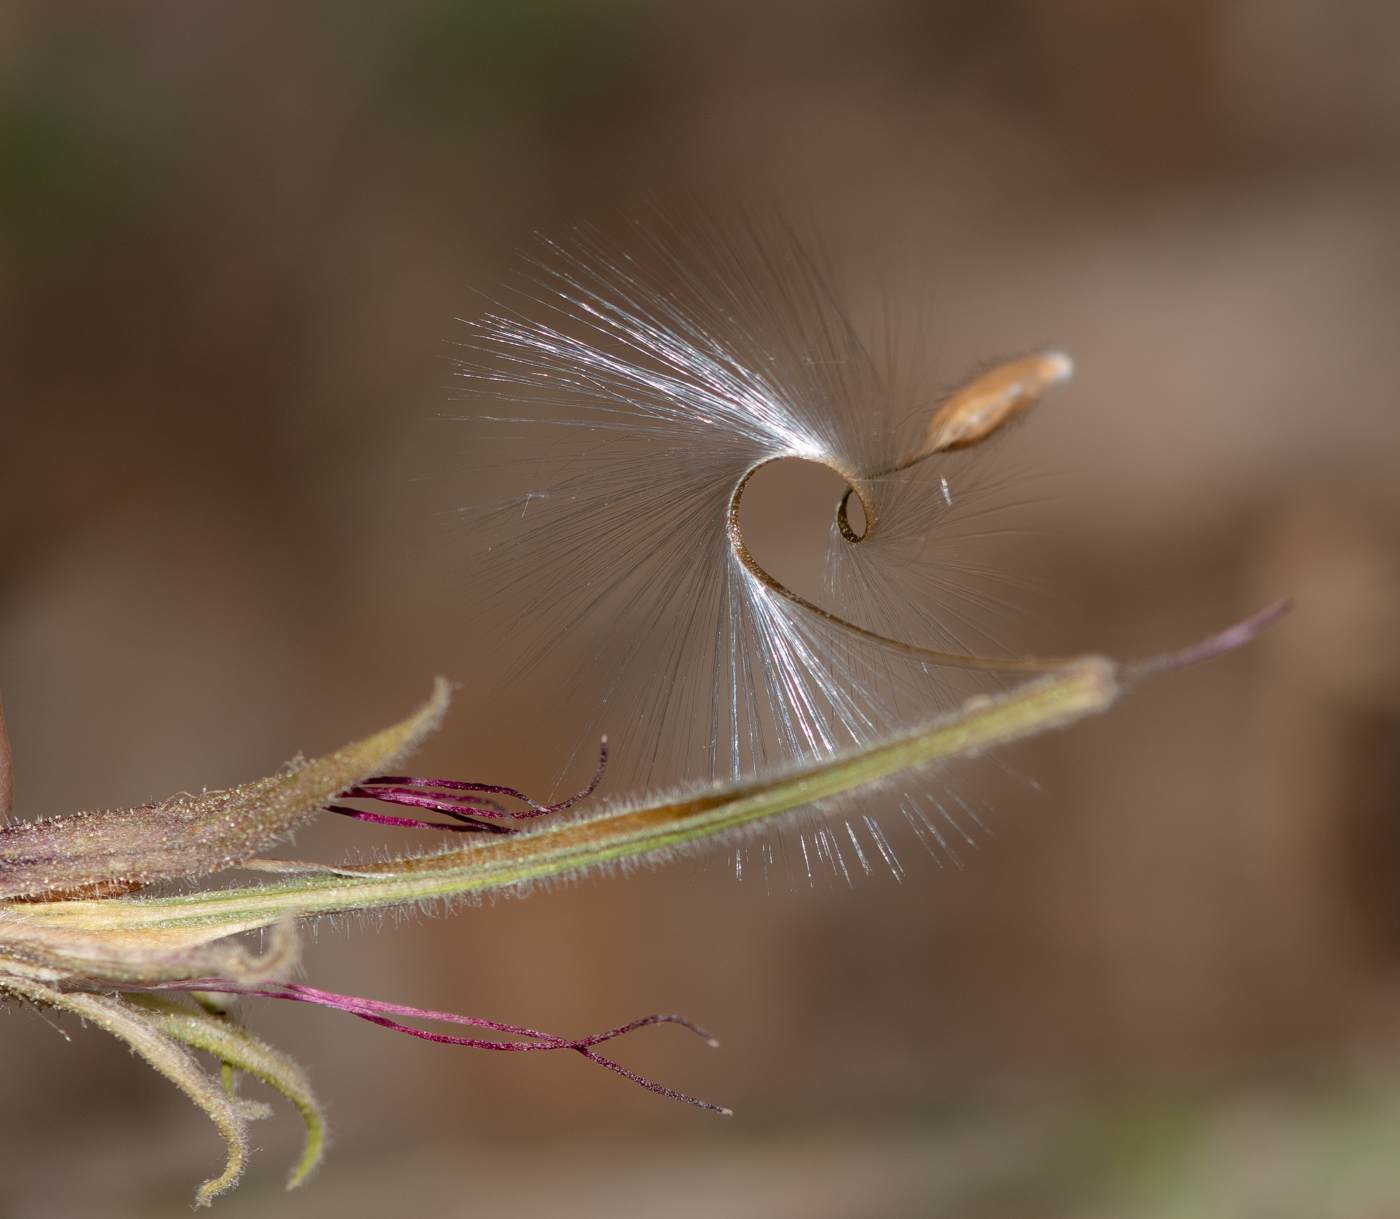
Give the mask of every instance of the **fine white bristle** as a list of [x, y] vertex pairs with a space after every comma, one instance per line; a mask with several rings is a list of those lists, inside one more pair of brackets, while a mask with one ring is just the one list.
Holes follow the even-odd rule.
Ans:
[[[591, 752], [604, 728], [614, 744], [613, 781], [650, 789], [682, 779], [743, 777], [792, 760], [825, 756], [935, 713], [1000, 680], [994, 675], [942, 670], [855, 634], [772, 591], [738, 559], [728, 533], [730, 500], [745, 475], [764, 462], [790, 456], [820, 463], [861, 482], [879, 514], [879, 528], [857, 546], [831, 524], [821, 605], [868, 630], [922, 647], [964, 652], [988, 642], [980, 624], [998, 604], [985, 573], [957, 552], [985, 509], [967, 475], [980, 456], [950, 453], [902, 470], [899, 459], [917, 447], [936, 399], [891, 334], [861, 331], [812, 257], [783, 227], [720, 226], [697, 220], [688, 227], [637, 228], [639, 247], [623, 255], [586, 236], [549, 247], [532, 271], [531, 305], [477, 322], [464, 372], [494, 406], [472, 414], [478, 424], [502, 428], [515, 441], [522, 479], [517, 495], [463, 512], [490, 552], [477, 580], [533, 665], [549, 659], [569, 673], [561, 704], [595, 709], [579, 737]], [[803, 834], [801, 856], [850, 880], [836, 830]], [[901, 871], [878, 825], [862, 812], [868, 845], [844, 823], [862, 873], [874, 857]], [[946, 851], [941, 833], [918, 811], [910, 823]]]

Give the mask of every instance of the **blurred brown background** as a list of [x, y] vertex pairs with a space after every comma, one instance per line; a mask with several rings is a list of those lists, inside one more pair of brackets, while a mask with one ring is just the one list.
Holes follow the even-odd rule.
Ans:
[[[473, 497], [450, 346], [539, 230], [613, 218], [641, 193], [779, 208], [804, 220], [847, 265], [934, 271], [898, 289], [929, 314], [944, 376], [1049, 340], [1075, 354], [1078, 376], [1012, 443], [1050, 482], [1011, 561], [1055, 594], [1025, 632], [1041, 651], [1092, 647], [1127, 656], [1186, 641], [1284, 592], [1299, 598], [1295, 618], [1245, 654], [1152, 684], [1107, 717], [1006, 757], [1039, 791], [986, 767], [968, 773], [995, 831], [955, 870], [898, 841], [909, 876], [839, 884], [736, 883], [722, 857], [395, 926], [321, 927], [306, 962], [313, 985], [581, 1034], [653, 1010], [681, 1010], [718, 1032], [721, 1052], [651, 1029], [618, 1053], [628, 1065], [737, 1109], [729, 1121], [661, 1101], [571, 1056], [492, 1056], [417, 1043], [328, 1012], [251, 1009], [253, 1027], [310, 1066], [339, 1137], [323, 1176], [295, 1196], [279, 1190], [299, 1133], [286, 1112], [257, 1130], [263, 1149], [241, 1191], [215, 1204], [228, 1215], [1400, 1216], [1400, 581], [1395, 570], [1400, 444], [1400, 9], [1384, 0], [707, 0], [410, 0], [397, 4], [149, 3], [9, 3], [0, 8], [0, 668], [23, 817], [120, 804], [253, 778], [395, 719], [443, 672], [463, 685], [451, 722], [418, 766], [538, 789], [567, 751], [541, 724], [541, 688], [499, 688], [504, 657], [475, 631], [458, 594], [491, 571], [455, 567], [444, 516]], [[218, 1155], [218, 1138], [176, 1092], [98, 1031], [12, 1009], [0, 1040], [0, 1216], [179, 1214]], [[391, 837], [345, 822], [304, 831], [296, 850], [329, 858]]]

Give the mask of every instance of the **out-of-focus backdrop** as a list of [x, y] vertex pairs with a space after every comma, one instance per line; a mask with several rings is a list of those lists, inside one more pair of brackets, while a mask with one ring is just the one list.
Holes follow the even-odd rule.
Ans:
[[[991, 827], [957, 869], [899, 839], [905, 879], [737, 882], [722, 857], [398, 925], [322, 927], [307, 952], [308, 981], [329, 988], [580, 1034], [653, 1010], [681, 1010], [719, 1033], [720, 1052], [659, 1028], [618, 1050], [627, 1065], [738, 1110], [727, 1120], [660, 1100], [571, 1055], [495, 1056], [415, 1042], [329, 1012], [251, 1007], [252, 1027], [309, 1065], [338, 1137], [321, 1178], [292, 1196], [280, 1184], [300, 1134], [287, 1112], [257, 1128], [263, 1153], [220, 1211], [232, 1215], [983, 1216], [1400, 1215], [1400, 340], [1400, 9], [1385, 0], [706, 0], [410, 0], [395, 4], [12, 3], [0, 10], [0, 674], [23, 818], [119, 804], [251, 779], [397, 718], [443, 673], [462, 685], [450, 723], [415, 767], [541, 789], [571, 747], [542, 715], [550, 683], [501, 686], [506, 657], [464, 609], [489, 567], [463, 567], [443, 521], [473, 494], [453, 349], [538, 231], [613, 224], [640, 195], [779, 209], [820, 235], [833, 260], [887, 281], [896, 308], [925, 311], [946, 384], [984, 360], [1052, 341], [1075, 355], [1079, 376], [1007, 443], [1044, 478], [1000, 559], [1043, 590], [1016, 644], [1132, 655], [1187, 641], [1285, 592], [1298, 598], [1294, 618], [1244, 654], [1146, 686], [1108, 717], [1011, 753], [969, 775]], [[100, 1032], [17, 1008], [0, 1018], [0, 1216], [178, 1215], [220, 1154], [217, 1136], [179, 1094]], [[340, 821], [301, 833], [296, 851], [327, 857], [411, 840]], [[771, 530], [804, 545], [777, 495]]]

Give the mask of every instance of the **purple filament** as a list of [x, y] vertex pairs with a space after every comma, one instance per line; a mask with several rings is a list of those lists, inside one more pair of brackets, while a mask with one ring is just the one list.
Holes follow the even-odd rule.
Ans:
[[[504, 786], [406, 776], [377, 776], [341, 792], [341, 799], [366, 799], [442, 813], [461, 824], [453, 824], [367, 812], [338, 805], [327, 805], [327, 809], [338, 814], [373, 823], [456, 832], [515, 833], [511, 827], [490, 824], [502, 820], [526, 820], [564, 811], [591, 795], [601, 780], [607, 762], [607, 740], [605, 736], [601, 741], [598, 766], [591, 783], [578, 794], [552, 805], [538, 804], [520, 791]], [[454, 791], [489, 793], [513, 798], [527, 805], [528, 810], [512, 811], [490, 798], [460, 799], [444, 793]]]
[[511, 827], [466, 820], [461, 824], [444, 824], [438, 822], [379, 814], [336, 805], [326, 805], [327, 810], [335, 813], [371, 823], [430, 829], [446, 832], [477, 832], [509, 835], [518, 832]]
[[[715, 1046], [719, 1044], [707, 1031], [681, 1015], [653, 1014], [589, 1037], [569, 1039], [524, 1027], [453, 1013], [434, 1011], [339, 994], [294, 984], [278, 984], [264, 988], [239, 986], [216, 980], [202, 980], [157, 988], [208, 991], [311, 1003], [350, 1013], [375, 1024], [428, 1041], [506, 1052], [523, 1052], [569, 1049], [659, 1095], [727, 1115], [732, 1111], [658, 1084], [595, 1052], [593, 1047], [647, 1026], [665, 1023], [680, 1025]], [[421, 1030], [395, 1021], [392, 1016], [447, 1022], [479, 1028], [527, 1039], [512, 1041], [458, 1037]]]

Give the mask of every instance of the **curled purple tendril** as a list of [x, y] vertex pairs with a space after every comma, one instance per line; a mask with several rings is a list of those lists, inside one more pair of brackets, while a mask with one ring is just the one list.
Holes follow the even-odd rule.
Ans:
[[[447, 832], [509, 834], [517, 832], [513, 827], [494, 823], [506, 820], [526, 820], [564, 811], [591, 795], [601, 781], [608, 757], [607, 738], [602, 737], [597, 770], [588, 786], [577, 794], [553, 805], [541, 805], [516, 789], [505, 786], [409, 776], [377, 776], [342, 792], [341, 799], [366, 799], [438, 812], [454, 819], [455, 824], [369, 812], [334, 804], [326, 806], [329, 811], [367, 822], [437, 830]], [[452, 797], [451, 792], [489, 793], [518, 800], [529, 807], [525, 810], [512, 811], [489, 797], [469, 799]]]
[[[715, 1048], [719, 1043], [711, 1034], [690, 1020], [675, 1014], [653, 1014], [588, 1037], [570, 1039], [515, 1025], [452, 1013], [421, 1009], [330, 992], [294, 984], [272, 984], [262, 987], [239, 986], [215, 979], [175, 984], [154, 988], [205, 991], [304, 1002], [340, 1010], [389, 1029], [433, 1042], [506, 1052], [571, 1050], [654, 1093], [725, 1115], [732, 1115], [732, 1110], [690, 1096], [643, 1077], [595, 1051], [593, 1047], [652, 1024], [676, 1024], [694, 1033]], [[513, 1041], [459, 1037], [422, 1030], [401, 1023], [392, 1016], [446, 1022], [480, 1028], [525, 1039]]]

